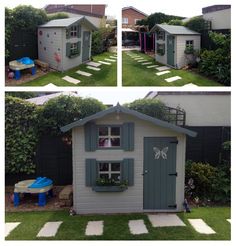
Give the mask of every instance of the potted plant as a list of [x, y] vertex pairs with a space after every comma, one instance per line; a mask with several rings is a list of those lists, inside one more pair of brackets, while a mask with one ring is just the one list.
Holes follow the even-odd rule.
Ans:
[[128, 181], [126, 180], [119, 182], [117, 182], [113, 179], [98, 178], [96, 181], [96, 185], [92, 187], [93, 190], [97, 192], [121, 192], [127, 189], [128, 185]]

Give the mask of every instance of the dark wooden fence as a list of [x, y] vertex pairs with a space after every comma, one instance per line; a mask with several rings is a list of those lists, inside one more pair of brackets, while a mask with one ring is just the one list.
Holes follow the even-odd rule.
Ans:
[[208, 163], [216, 166], [222, 162], [222, 159], [231, 158], [227, 155], [225, 155], [225, 151], [222, 148], [222, 143], [230, 140], [230, 127], [185, 127], [187, 128], [194, 131], [198, 133], [197, 137], [193, 138], [194, 137], [187, 137], [186, 146], [186, 160], [192, 160], [192, 161]]

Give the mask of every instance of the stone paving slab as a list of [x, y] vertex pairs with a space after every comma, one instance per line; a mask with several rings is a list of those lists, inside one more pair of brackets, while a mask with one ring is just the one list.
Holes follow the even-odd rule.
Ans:
[[176, 81], [177, 80], [183, 79], [179, 76], [173, 76], [175, 77], [171, 77], [164, 80], [169, 83]]
[[166, 74], [170, 73], [170, 71], [164, 71], [156, 73], [156, 75], [160, 76]]
[[231, 219], [227, 219], [228, 222], [231, 223]]
[[138, 60], [137, 62], [139, 63], [149, 61], [144, 59], [142, 60]]
[[86, 76], [88, 77], [92, 75], [91, 73], [86, 72], [79, 70], [75, 72], [81, 75]]
[[107, 58], [104, 59], [104, 60], [112, 62], [116, 62], [116, 60]]
[[89, 221], [87, 224], [85, 234], [88, 236], [92, 236], [97, 235], [95, 236], [101, 235], [103, 234], [103, 230], [104, 224], [103, 226], [103, 221]]
[[81, 82], [80, 80], [74, 78], [69, 76], [66, 76], [62, 78], [64, 80], [70, 83], [77, 84]]
[[142, 65], [148, 65], [153, 63], [151, 62], [144, 62], [146, 63], [142, 63]]
[[159, 71], [164, 71], [170, 69], [170, 67], [166, 66], [160, 66], [162, 67], [155, 68]]
[[110, 58], [114, 59], [118, 59], [117, 58], [116, 56], [110, 56]]
[[198, 86], [192, 83], [189, 83], [182, 86], [183, 87], [198, 87]]
[[101, 63], [97, 62], [90, 61], [90, 62], [85, 63], [90, 66], [97, 67], [101, 66]]
[[48, 88], [47, 87], [53, 88], [51, 87], [58, 87], [52, 83], [50, 83], [44, 86], [44, 87]]
[[144, 220], [140, 219], [141, 220], [129, 220], [128, 226], [129, 226], [130, 233], [134, 235], [144, 234], [148, 233], [148, 231], [145, 224], [144, 225]]
[[201, 219], [188, 219], [189, 222], [198, 233], [205, 234], [215, 234], [216, 232]]
[[111, 63], [103, 61], [98, 61], [99, 63], [107, 65], [111, 65]]
[[37, 237], [55, 237], [56, 234], [59, 228], [62, 223], [62, 221], [59, 221], [55, 222], [48, 222], [44, 224], [44, 225], [41, 229], [37, 235]]
[[159, 66], [160, 65], [149, 65], [151, 66], [147, 66], [147, 68], [155, 68]]
[[[87, 66], [86, 68], [91, 70], [100, 71], [102, 69], [100, 68], [99, 68], [91, 66]], [[100, 65], [101, 65], [101, 64], [100, 63]]]
[[20, 224], [22, 223], [20, 222], [6, 222], [5, 225], [5, 237], [6, 237]]
[[135, 58], [133, 59], [135, 60], [143, 60], [145, 58], [139, 57]]
[[186, 226], [182, 220], [175, 214], [162, 213], [160, 214], [148, 214], [148, 218], [150, 221], [153, 227], [163, 227], [180, 226]]

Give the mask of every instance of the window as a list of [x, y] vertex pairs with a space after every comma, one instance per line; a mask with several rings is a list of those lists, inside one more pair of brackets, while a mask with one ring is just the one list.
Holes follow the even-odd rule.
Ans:
[[77, 37], [77, 26], [71, 26], [70, 31], [70, 36], [73, 37]]
[[165, 44], [161, 44], [157, 43], [156, 46], [157, 44], [157, 54], [163, 56], [165, 53]]
[[122, 18], [122, 24], [128, 24], [128, 18]]
[[121, 130], [120, 126], [101, 126], [99, 127], [98, 128], [98, 147], [102, 148], [106, 148], [119, 147], [121, 146], [120, 135], [121, 137]]
[[72, 56], [77, 54], [78, 52], [78, 43], [71, 43], [70, 52], [70, 53]]
[[165, 40], [165, 32], [163, 31], [157, 31], [157, 40]]
[[192, 40], [186, 40], [186, 48], [194, 48], [194, 41]]
[[99, 172], [98, 174], [100, 179], [110, 180], [114, 180], [115, 183], [120, 183], [121, 177], [120, 179], [121, 173], [121, 163], [119, 162], [99, 162]]

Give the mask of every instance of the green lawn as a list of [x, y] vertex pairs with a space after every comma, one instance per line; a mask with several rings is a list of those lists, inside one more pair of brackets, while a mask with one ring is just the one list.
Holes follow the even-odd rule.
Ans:
[[[111, 62], [111, 65], [107, 65], [103, 64], [100, 66], [101, 70], [99, 71], [90, 70], [86, 68], [87, 64], [82, 64], [79, 66], [62, 73], [63, 72], [50, 72], [47, 74], [41, 77], [29, 82], [20, 85], [23, 86], [44, 86], [50, 83], [52, 83], [57, 86], [116, 86], [117, 84], [117, 62]], [[108, 57], [113, 55], [113, 53], [105, 52], [105, 53], [98, 55], [94, 56], [93, 59], [94, 62], [101, 60], [103, 61], [105, 58], [109, 58], [111, 57]], [[67, 75], [81, 81], [82, 82], [76, 85], [68, 82], [62, 79], [62, 78]], [[88, 77], [80, 75], [76, 73], [75, 73], [78, 69], [93, 74], [92, 76]]]
[[[154, 68], [145, 68], [149, 65], [142, 65], [126, 54], [126, 52], [122, 52], [122, 76], [123, 86], [182, 86], [189, 83], [192, 83], [198, 86], [224, 86], [217, 82], [207, 78], [199, 74], [184, 70], [171, 69], [171, 73], [159, 76], [155, 75], [158, 71]], [[155, 64], [162, 65], [156, 62], [153, 58], [145, 54], [141, 53], [137, 51], [132, 52], [138, 54], [146, 60], [151, 61]], [[170, 83], [166, 82], [165, 79], [175, 76], [179, 76], [183, 79]]]
[[[81, 216], [77, 215], [73, 217], [69, 216], [67, 211], [43, 212], [22, 212], [6, 213], [6, 222], [23, 222], [5, 239], [10, 240], [30, 240], [39, 239], [35, 237], [46, 221], [62, 221], [63, 222], [58, 231], [56, 237], [50, 239], [61, 240], [87, 240], [91, 239], [100, 240], [230, 240], [230, 223], [226, 219], [230, 218], [230, 207], [216, 207], [214, 208], [201, 208], [193, 209], [191, 213], [178, 213], [179, 217], [183, 220], [186, 225], [186, 227], [153, 228], [145, 214], [112, 215], [85, 215]], [[199, 234], [194, 230], [188, 222], [187, 218], [201, 218], [211, 227], [216, 231], [216, 234], [208, 235]], [[85, 230], [88, 220], [104, 220], [104, 234], [101, 236], [85, 236]], [[131, 235], [128, 226], [128, 220], [143, 219], [149, 232], [148, 234], [138, 235]]]

